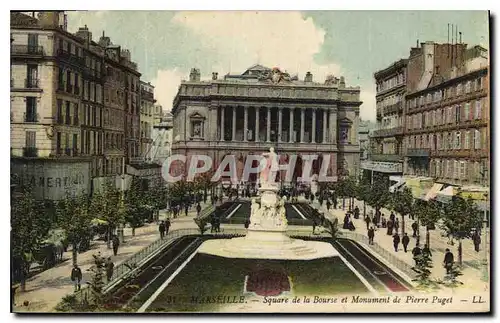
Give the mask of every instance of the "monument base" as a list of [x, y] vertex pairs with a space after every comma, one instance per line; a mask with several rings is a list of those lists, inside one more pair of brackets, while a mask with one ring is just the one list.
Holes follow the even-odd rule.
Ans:
[[241, 238], [208, 240], [201, 245], [198, 252], [228, 258], [276, 259], [281, 260], [309, 260], [313, 259], [338, 256], [339, 254], [335, 248], [330, 243], [313, 241], [306, 241], [298, 239], [292, 239], [283, 232], [249, 230], [247, 236]]

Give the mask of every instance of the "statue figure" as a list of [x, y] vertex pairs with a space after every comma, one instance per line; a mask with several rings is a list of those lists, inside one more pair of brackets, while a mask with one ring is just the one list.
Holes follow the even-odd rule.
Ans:
[[277, 216], [277, 220], [276, 222], [278, 226], [282, 226], [287, 225], [286, 213], [285, 204], [285, 197], [283, 197], [278, 203]]
[[278, 159], [273, 147], [271, 147], [269, 153], [263, 153], [262, 155], [266, 158], [267, 162], [265, 168], [261, 171], [260, 176], [260, 182], [262, 186], [276, 184], [275, 181], [275, 175], [278, 170]]
[[260, 207], [255, 198], [253, 198], [251, 204], [251, 215], [250, 217], [251, 225], [256, 225], [260, 224], [261, 216], [261, 211]]

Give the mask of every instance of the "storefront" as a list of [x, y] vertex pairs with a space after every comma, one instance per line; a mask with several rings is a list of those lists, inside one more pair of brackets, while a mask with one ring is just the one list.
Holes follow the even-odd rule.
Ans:
[[75, 195], [90, 194], [91, 185], [90, 184], [90, 161], [81, 161], [46, 159], [35, 159], [31, 160], [25, 159], [13, 159], [11, 162], [11, 173], [15, 175], [18, 180], [18, 185], [31, 187], [36, 199], [59, 200], [63, 199], [69, 195], [73, 196]]

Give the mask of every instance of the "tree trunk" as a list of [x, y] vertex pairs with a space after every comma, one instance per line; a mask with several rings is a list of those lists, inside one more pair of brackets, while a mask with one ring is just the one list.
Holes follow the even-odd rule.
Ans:
[[78, 246], [78, 243], [72, 243], [72, 263], [74, 267], [77, 263]]
[[426, 243], [428, 247], [429, 249], [430, 247], [430, 233], [429, 226], [426, 226]]
[[363, 208], [364, 218], [366, 218], [366, 203], [364, 199], [363, 201]]
[[135, 229], [136, 229], [134, 225], [132, 228], [132, 236], [135, 237]]
[[342, 209], [345, 210], [345, 197], [343, 197], [342, 200]]
[[21, 264], [20, 271], [20, 290], [21, 292], [25, 292], [26, 290], [26, 280], [25, 269], [26, 265], [24, 260], [21, 260], [20, 263]]
[[107, 248], [110, 249], [111, 249], [111, 233], [112, 229], [111, 226], [108, 226], [107, 239]]
[[462, 266], [462, 259], [463, 261], [462, 252], [462, 239], [460, 238], [459, 237], [458, 253], [458, 257], [460, 266]]
[[404, 235], [405, 231], [405, 215], [402, 214], [401, 216], [402, 218], [402, 224], [401, 235]]

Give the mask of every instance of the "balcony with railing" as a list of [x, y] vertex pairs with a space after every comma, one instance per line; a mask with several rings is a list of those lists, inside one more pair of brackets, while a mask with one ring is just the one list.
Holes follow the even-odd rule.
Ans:
[[39, 114], [35, 113], [24, 113], [23, 118], [24, 122], [31, 123], [35, 123], [39, 122]]
[[367, 161], [362, 161], [361, 164], [361, 168], [365, 170], [369, 170], [377, 172], [388, 173], [402, 173], [403, 171], [403, 167], [402, 163], [394, 162], [382, 162], [369, 160]]
[[392, 162], [399, 162], [403, 160], [403, 156], [398, 154], [369, 154], [368, 157], [368, 159], [373, 161]]
[[23, 147], [23, 157], [38, 157], [38, 148], [34, 147]]
[[11, 45], [11, 55], [14, 56], [18, 55], [29, 56], [29, 55], [36, 56], [43, 56], [44, 52], [43, 46], [31, 45]]
[[407, 151], [406, 156], [411, 157], [429, 157], [430, 153], [430, 149], [426, 148], [408, 148]]
[[86, 64], [85, 59], [62, 49], [58, 49], [57, 54], [57, 58], [65, 61], [71, 64], [74, 64], [83, 67], [85, 67]]
[[403, 128], [402, 126], [398, 126], [400, 127], [396, 127], [383, 129], [374, 130], [371, 135], [371, 137], [390, 137], [400, 135], [404, 134], [403, 133]]

